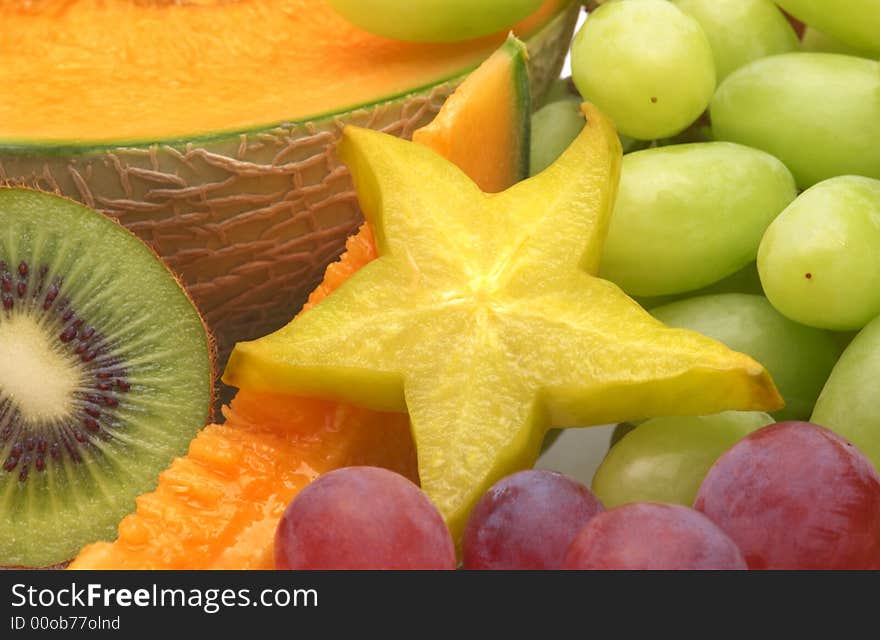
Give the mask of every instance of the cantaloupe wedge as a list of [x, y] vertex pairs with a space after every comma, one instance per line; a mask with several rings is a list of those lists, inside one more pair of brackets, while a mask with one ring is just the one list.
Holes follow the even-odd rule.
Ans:
[[176, 460], [160, 477], [158, 489], [137, 499], [137, 511], [120, 522], [118, 539], [113, 543], [98, 543], [86, 547], [69, 568], [78, 569], [272, 569], [274, 532], [283, 510], [300, 489], [320, 474], [344, 466], [366, 464], [387, 467], [417, 481], [415, 458], [405, 414], [384, 414], [313, 400], [268, 394], [239, 392], [226, 412], [226, 424], [206, 427], [191, 444], [188, 456]]
[[[432, 148], [464, 170], [485, 193], [499, 192], [529, 175], [531, 98], [527, 65], [528, 55], [525, 45], [515, 37], [509, 37], [506, 43], [484, 63], [448, 98], [440, 112], [430, 124], [416, 131], [413, 136], [414, 141]], [[498, 149], [509, 149], [507, 153], [499, 154]]]
[[[167, 0], [49, 0], [34, 2], [0, 1], [0, 180], [56, 191], [114, 216], [153, 246], [180, 275], [218, 340], [220, 364], [235, 341], [258, 337], [285, 324], [363, 219], [347, 172], [336, 157], [335, 147], [344, 124], [357, 124], [407, 137], [431, 120], [454, 87], [502, 43], [507, 33], [455, 44], [419, 44], [392, 42], [356, 29], [334, 13], [323, 0], [257, 0], [178, 2]], [[569, 44], [580, 3], [569, 0], [546, 0], [539, 11], [512, 29], [529, 45], [532, 90], [539, 95], [557, 75]]]
[[[157, 489], [138, 498], [136, 511], [121, 522], [117, 541], [89, 544], [69, 567], [73, 569], [272, 569], [275, 527], [285, 507], [299, 490], [319, 474], [345, 465], [364, 464], [388, 467], [418, 481], [416, 460], [407, 414], [372, 411], [343, 404], [299, 397], [241, 390], [225, 410], [226, 424], [206, 427], [191, 444], [188, 455], [175, 461], [160, 477]], [[522, 162], [523, 149], [527, 151], [530, 116], [525, 49], [516, 39], [510, 39], [462, 84], [442, 109], [432, 126], [417, 138], [446, 157], [483, 158], [485, 163], [470, 163], [468, 172], [483, 189], [503, 190], [525, 176], [528, 165]], [[322, 282], [311, 294], [303, 312], [322, 301], [377, 254], [371, 227], [366, 224], [346, 242], [346, 253], [327, 268]], [[496, 146], [469, 155], [465, 140], [477, 145], [489, 141]], [[468, 137], [469, 132], [479, 129], [481, 134]]]

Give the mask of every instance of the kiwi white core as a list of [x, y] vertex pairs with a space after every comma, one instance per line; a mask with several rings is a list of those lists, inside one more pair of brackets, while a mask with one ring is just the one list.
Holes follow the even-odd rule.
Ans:
[[80, 377], [73, 363], [63, 355], [52, 348], [49, 334], [31, 318], [22, 314], [15, 314], [0, 321], [0, 392], [11, 400], [21, 413], [23, 419], [29, 422], [54, 421], [67, 417], [74, 405], [74, 393], [80, 385]]

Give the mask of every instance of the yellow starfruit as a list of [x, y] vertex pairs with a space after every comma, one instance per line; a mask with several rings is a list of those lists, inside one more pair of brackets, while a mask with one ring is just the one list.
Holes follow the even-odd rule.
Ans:
[[664, 327], [613, 284], [595, 276], [619, 178], [621, 151], [612, 123], [593, 106], [585, 104], [585, 129], [559, 159], [545, 171], [498, 194], [484, 194], [461, 170], [430, 149], [369, 130], [347, 127], [339, 152], [352, 172], [362, 208], [375, 231], [379, 256], [344, 283], [336, 292], [277, 332], [236, 346], [223, 377], [228, 384], [249, 389], [325, 397], [378, 410], [408, 411], [416, 447], [421, 486], [440, 509], [457, 538], [475, 501], [499, 478], [534, 463], [547, 428], [585, 426], [648, 416], [706, 414], [728, 409], [773, 411], [783, 404], [767, 371], [756, 361], [698, 333]]

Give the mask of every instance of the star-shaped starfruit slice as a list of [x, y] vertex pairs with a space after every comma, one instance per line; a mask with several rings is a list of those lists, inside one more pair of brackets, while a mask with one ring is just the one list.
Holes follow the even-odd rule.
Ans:
[[619, 178], [621, 151], [613, 126], [594, 106], [584, 104], [585, 129], [559, 159], [545, 171], [498, 194], [483, 194], [461, 170], [428, 148], [373, 131], [347, 126], [339, 151], [353, 175], [361, 205], [375, 232], [379, 257], [361, 269], [328, 298], [270, 336], [236, 345], [223, 379], [237, 387], [331, 398], [378, 410], [408, 411], [416, 448], [421, 486], [443, 513], [456, 536], [473, 504], [497, 479], [534, 463], [547, 428], [593, 425], [647, 416], [706, 414], [728, 409], [774, 410], [783, 404], [766, 369], [754, 360], [698, 333], [664, 327], [613, 284], [595, 276]]

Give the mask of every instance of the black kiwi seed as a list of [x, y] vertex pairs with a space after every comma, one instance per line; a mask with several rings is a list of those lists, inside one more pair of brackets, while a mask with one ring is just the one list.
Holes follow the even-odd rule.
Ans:
[[[3, 408], [0, 421], [4, 441], [11, 439], [13, 443], [10, 453], [3, 466], [4, 470], [11, 473], [19, 468], [19, 481], [25, 481], [31, 463], [39, 471], [45, 471], [45, 455], [51, 445], [57, 450], [59, 442], [77, 442], [84, 445], [90, 442], [90, 438], [77, 428], [82, 424], [88, 434], [96, 435], [101, 433], [102, 406], [110, 408], [119, 407], [118, 393], [126, 393], [130, 388], [123, 369], [118, 368], [119, 358], [114, 355], [113, 346], [91, 326], [83, 327], [83, 319], [79, 318], [73, 308], [67, 307], [59, 309], [53, 303], [62, 287], [61, 278], [55, 278], [46, 294], [41, 294], [49, 267], [43, 264], [39, 270], [39, 278], [35, 283], [29, 278], [31, 268], [25, 259], [18, 264], [19, 279], [16, 288], [19, 299], [24, 299], [29, 288], [33, 290], [31, 299], [20, 302], [31, 317], [45, 312], [56, 317], [63, 327], [58, 335], [58, 341], [79, 358], [83, 365], [83, 387], [75, 393], [72, 415], [64, 421], [33, 424], [23, 419], [19, 411], [8, 398], [2, 398]], [[11, 288], [11, 276], [5, 261], [0, 261], [0, 281]], [[105, 410], [104, 423], [113, 423], [113, 416]], [[38, 441], [40, 446], [35, 455], [24, 455], [22, 451], [33, 451]], [[5, 311], [10, 313], [15, 311], [15, 302], [11, 300]], [[69, 459], [74, 464], [83, 462], [80, 455]], [[108, 382], [111, 378], [118, 386]]]

